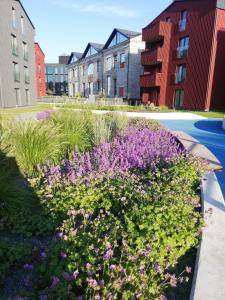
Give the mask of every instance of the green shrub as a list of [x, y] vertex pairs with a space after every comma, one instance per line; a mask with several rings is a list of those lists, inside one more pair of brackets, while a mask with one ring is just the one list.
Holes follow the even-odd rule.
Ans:
[[61, 141], [62, 135], [58, 126], [53, 126], [53, 124], [47, 122], [27, 121], [14, 121], [10, 123], [9, 122], [6, 136], [4, 140], [5, 145], [7, 145], [9, 149], [10, 154], [14, 156], [19, 166], [23, 172], [27, 175], [32, 175], [37, 165], [46, 163], [48, 160], [53, 161], [59, 157], [61, 145]]
[[129, 119], [129, 126], [133, 127], [144, 128], [148, 128], [152, 130], [158, 130], [162, 127], [158, 121], [153, 120], [144, 118], [133, 117]]
[[106, 176], [87, 183], [81, 182], [74, 187], [70, 186], [58, 186], [58, 190], [55, 194], [51, 189], [42, 189], [43, 204], [47, 206], [53, 217], [60, 216], [65, 219], [58, 233], [58, 242], [49, 249], [46, 261], [39, 267], [40, 283], [36, 288], [36, 296], [40, 293], [47, 293], [53, 300], [56, 296], [61, 299], [78, 297], [84, 295], [86, 299], [93, 299], [99, 294], [103, 300], [112, 295], [112, 299], [159, 299], [160, 295], [166, 292], [169, 286], [174, 287], [181, 281], [187, 280], [187, 274], [182, 275], [174, 274], [174, 269], [179, 259], [189, 250], [198, 245], [198, 237], [202, 224], [201, 214], [195, 208], [199, 206], [199, 179], [202, 174], [202, 167], [200, 163], [190, 157], [183, 157], [161, 168], [156, 169], [154, 173], [143, 172], [129, 173], [122, 173]]
[[52, 115], [51, 119], [52, 119], [54, 125], [60, 128], [62, 147], [61, 152], [61, 156], [64, 157], [74, 151], [77, 146], [79, 149], [79, 151], [83, 151], [87, 150], [91, 147], [92, 123], [92, 115], [90, 112], [70, 111], [66, 111], [63, 110], [56, 112]]

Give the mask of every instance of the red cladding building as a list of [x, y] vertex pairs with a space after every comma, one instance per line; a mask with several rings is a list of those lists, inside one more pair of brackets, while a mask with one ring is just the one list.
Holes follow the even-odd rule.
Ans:
[[176, 0], [166, 9], [152, 22], [148, 26], [143, 29], [143, 39], [146, 43], [146, 50], [142, 53], [141, 62], [144, 67], [144, 75], [141, 76], [140, 81], [142, 92], [142, 102], [145, 104], [152, 102], [156, 105], [166, 105], [172, 108], [177, 108], [206, 110], [215, 109], [220, 110], [225, 109], [225, 0]]
[[37, 42], [36, 44], [35, 42], [36, 65], [36, 73], [37, 91], [37, 96], [40, 97], [46, 96], [46, 92], [45, 73], [45, 55]]

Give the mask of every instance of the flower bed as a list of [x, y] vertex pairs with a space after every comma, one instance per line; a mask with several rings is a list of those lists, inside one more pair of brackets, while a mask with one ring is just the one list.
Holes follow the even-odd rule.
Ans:
[[[187, 252], [198, 245], [198, 239], [202, 226], [202, 218], [198, 211], [199, 203], [199, 187], [203, 169], [202, 163], [188, 155], [173, 135], [168, 131], [141, 120], [132, 120], [126, 130], [122, 125], [120, 130], [111, 124], [110, 138], [101, 144], [96, 143], [92, 150], [84, 152], [74, 151], [59, 164], [53, 162], [37, 167], [34, 178], [30, 178], [30, 182], [40, 201], [42, 212], [56, 229], [51, 245], [38, 250], [38, 254], [32, 263], [29, 259], [23, 264], [35, 273], [35, 282], [26, 278], [27, 288], [18, 295], [24, 299], [131, 299], [169, 299], [172, 290], [188, 281], [192, 269], [181, 260]], [[180, 260], [184, 267], [180, 270]], [[45, 119], [43, 122], [52, 122]]]

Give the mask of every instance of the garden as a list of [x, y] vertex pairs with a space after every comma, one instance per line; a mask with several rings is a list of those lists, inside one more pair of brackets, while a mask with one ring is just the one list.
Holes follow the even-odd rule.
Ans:
[[128, 118], [122, 113], [113, 112], [103, 115], [96, 115], [89, 111], [73, 111], [64, 109], [57, 111], [47, 110], [37, 114], [37, 120], [2, 119], [0, 130], [0, 299], [41, 299], [83, 299], [91, 300], [136, 299], [161, 300], [188, 299], [192, 280], [196, 251], [203, 226], [200, 203], [200, 182], [205, 170], [205, 163], [189, 155], [173, 134], [157, 122], [140, 118]]

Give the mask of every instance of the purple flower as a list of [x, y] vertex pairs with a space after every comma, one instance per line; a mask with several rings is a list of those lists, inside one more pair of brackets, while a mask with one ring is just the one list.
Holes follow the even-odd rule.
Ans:
[[110, 265], [110, 271], [112, 271], [116, 269], [116, 265]]
[[54, 276], [53, 279], [52, 283], [50, 287], [52, 289], [56, 287], [59, 283], [60, 281], [58, 277]]
[[62, 275], [63, 278], [67, 281], [71, 281], [72, 280], [72, 276], [67, 272], [63, 272]]
[[172, 277], [171, 275], [170, 284], [172, 288], [173, 286], [173, 288], [177, 287], [177, 279], [175, 275], [175, 273]]
[[42, 295], [38, 298], [41, 300], [48, 300], [48, 299], [47, 295]]
[[154, 264], [154, 269], [156, 273], [160, 273], [161, 269], [160, 265], [157, 263]]
[[160, 300], [167, 300], [166, 296], [165, 296], [161, 294], [160, 296]]
[[142, 265], [139, 270], [139, 274], [143, 275], [145, 270], [145, 266], [143, 265]]
[[187, 266], [186, 269], [186, 271], [189, 275], [192, 271], [192, 268]]
[[104, 287], [105, 283], [104, 280], [100, 280], [99, 283], [100, 287]]
[[62, 250], [60, 254], [61, 258], [66, 259], [67, 258], [67, 254], [64, 252]]
[[77, 270], [73, 272], [72, 276], [75, 280], [79, 275], [79, 271]]
[[45, 251], [43, 251], [40, 253], [40, 257], [43, 259], [47, 257], [47, 255]]
[[91, 288], [96, 289], [94, 288], [98, 287], [98, 284], [96, 280], [91, 278], [91, 279], [88, 280], [88, 283]]
[[88, 264], [87, 262], [86, 267], [88, 270], [91, 269], [92, 266], [89, 262]]
[[22, 267], [26, 270], [33, 270], [34, 268], [35, 267], [31, 264], [26, 264]]
[[99, 263], [97, 266], [97, 270], [100, 271], [102, 270], [102, 267]]
[[111, 250], [106, 251], [106, 252], [103, 257], [103, 261], [104, 260], [107, 261], [105, 260], [110, 260], [113, 255], [113, 250], [109, 249]]
[[142, 297], [142, 293], [138, 293], [137, 295], [136, 293], [136, 298], [138, 299]]
[[95, 300], [100, 300], [101, 299], [100, 294], [98, 294], [95, 296]]

